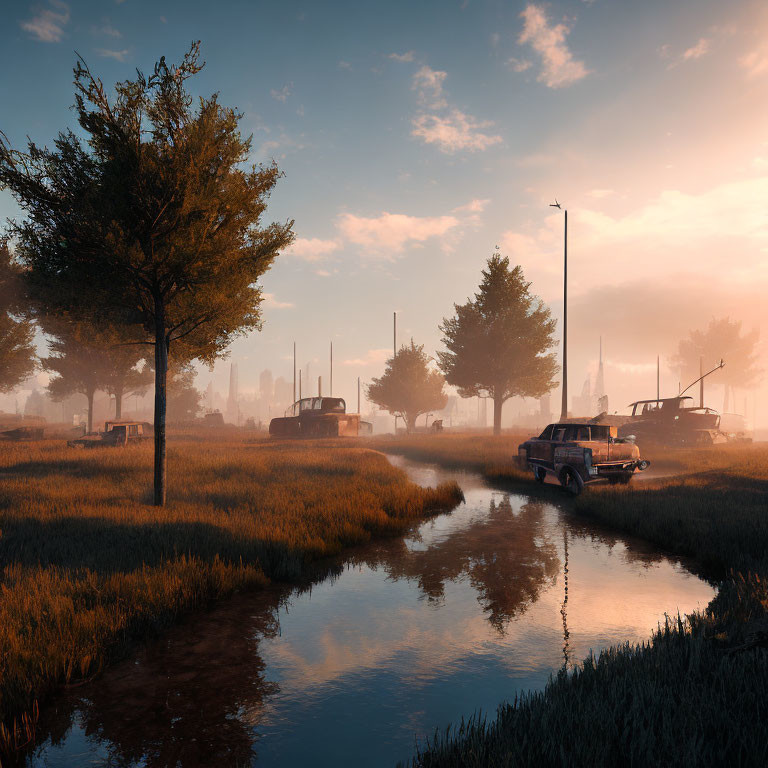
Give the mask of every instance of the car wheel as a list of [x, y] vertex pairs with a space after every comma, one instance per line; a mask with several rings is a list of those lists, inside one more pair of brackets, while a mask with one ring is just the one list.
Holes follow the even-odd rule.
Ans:
[[574, 470], [570, 468], [564, 468], [560, 475], [560, 481], [561, 485], [565, 491], [574, 496], [578, 495], [581, 491], [581, 485], [579, 482]]

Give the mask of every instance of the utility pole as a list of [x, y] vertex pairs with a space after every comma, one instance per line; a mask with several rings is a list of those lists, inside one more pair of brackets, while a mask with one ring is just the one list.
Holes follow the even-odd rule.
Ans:
[[564, 213], [564, 303], [563, 311], [564, 313], [563, 320], [563, 362], [562, 393], [561, 420], [566, 420], [568, 415], [567, 370], [567, 357], [568, 353], [567, 342], [567, 220], [567, 209]]
[[700, 380], [700, 408], [704, 408], [704, 393], [703, 370], [703, 358], [704, 357], [700, 356], [700, 376], [702, 377]]
[[661, 399], [660, 398], [660, 358], [658, 354], [657, 356], [657, 400]]
[[330, 345], [330, 385], [329, 396], [333, 397], [333, 344], [331, 340]]
[[299, 370], [299, 400], [303, 399], [302, 398], [302, 372], [300, 368]]
[[396, 356], [397, 352], [397, 315], [396, 310], [393, 314], [393, 356]]
[[322, 396], [322, 375], [318, 376], [318, 397], [321, 398]]
[[360, 377], [357, 377], [357, 411], [359, 415], [361, 413], [360, 408]]
[[[567, 420], [568, 414], [568, 393], [567, 364], [567, 259], [567, 236], [568, 226], [567, 209], [564, 209], [564, 279], [563, 302], [563, 356], [562, 379], [562, 390], [561, 421]], [[549, 206], [561, 209], [560, 203], [556, 200]]]
[[296, 403], [296, 344], [294, 340], [293, 345], [293, 402]]
[[[393, 314], [393, 366], [397, 351], [397, 315], [396, 310]], [[397, 433], [397, 424], [398, 418], [396, 414], [394, 417], [394, 430], [395, 436]]]

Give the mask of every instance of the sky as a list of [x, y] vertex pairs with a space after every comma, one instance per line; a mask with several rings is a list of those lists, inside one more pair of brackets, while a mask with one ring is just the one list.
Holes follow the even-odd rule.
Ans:
[[[219, 92], [221, 102], [242, 111], [242, 132], [252, 135], [252, 162], [276, 161], [285, 174], [271, 197], [267, 220], [295, 220], [296, 241], [264, 277], [264, 329], [232, 344], [230, 360], [201, 370], [196, 383], [226, 391], [229, 363], [238, 362], [241, 390], [255, 389], [262, 368], [291, 379], [293, 341], [301, 364], [327, 379], [329, 342], [334, 344], [334, 393], [354, 402], [356, 382], [380, 375], [392, 348], [392, 312], [398, 312], [398, 341], [423, 343], [430, 356], [442, 347], [438, 323], [475, 292], [485, 260], [497, 249], [522, 267], [532, 289], [561, 319], [563, 212], [548, 206], [556, 198], [568, 210], [570, 390], [577, 395], [587, 374], [595, 372], [601, 336], [611, 410], [655, 393], [656, 355], [662, 356], [662, 395], [677, 394], [679, 375], [665, 364], [682, 337], [716, 317], [729, 316], [765, 333], [768, 257], [768, 9], [764, 2], [699, 0], [504, 2], [497, 0], [424, 0], [412, 2], [188, 2], [131, 0], [6, 2], [0, 27], [0, 128], [16, 148], [29, 138], [46, 145], [63, 129], [74, 127], [72, 69], [78, 53], [108, 85], [149, 69], [160, 56], [178, 62], [193, 40], [201, 40], [205, 69], [191, 83], [196, 95]], [[739, 406], [748, 397], [747, 413], [768, 424], [768, 390], [764, 380], [759, 391], [736, 393]], [[0, 191], [0, 219], [20, 215], [9, 193]]]

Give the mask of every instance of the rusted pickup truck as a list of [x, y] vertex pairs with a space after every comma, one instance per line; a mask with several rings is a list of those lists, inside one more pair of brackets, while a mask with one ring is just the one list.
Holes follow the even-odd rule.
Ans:
[[538, 437], [529, 439], [519, 446], [518, 453], [520, 464], [531, 469], [537, 482], [544, 482], [547, 473], [553, 474], [567, 492], [577, 495], [587, 483], [602, 479], [621, 484], [629, 483], [635, 471], [642, 471], [650, 467], [650, 462], [642, 459], [632, 436], [621, 438], [617, 437], [617, 427], [603, 424], [560, 423], [549, 425]]

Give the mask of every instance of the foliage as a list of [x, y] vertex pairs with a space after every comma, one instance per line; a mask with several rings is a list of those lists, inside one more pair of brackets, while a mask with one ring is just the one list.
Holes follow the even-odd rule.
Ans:
[[35, 348], [33, 342], [34, 330], [30, 321], [13, 316], [20, 297], [19, 272], [12, 258], [6, 242], [0, 239], [0, 392], [9, 392], [26, 379], [34, 372], [36, 364]]
[[259, 327], [261, 294], [257, 282], [281, 249], [292, 241], [292, 222], [259, 226], [270, 193], [281, 175], [276, 166], [244, 168], [252, 143], [238, 133], [239, 113], [218, 103], [218, 95], [193, 101], [185, 82], [200, 71], [199, 44], [194, 44], [179, 66], [168, 66], [163, 57], [148, 78], [138, 71], [135, 79], [117, 83], [113, 99], [81, 60], [75, 70], [76, 106], [79, 122], [88, 139], [87, 150], [73, 132], [59, 134], [53, 152], [30, 143], [25, 154], [0, 145], [0, 184], [10, 188], [28, 219], [12, 228], [22, 259], [30, 269], [30, 283], [35, 299], [49, 311], [128, 328], [133, 340], [155, 346], [155, 504], [165, 503], [165, 403], [168, 354], [181, 363], [197, 358], [210, 363], [221, 354], [236, 336]]
[[396, 355], [387, 361], [385, 371], [382, 377], [373, 379], [372, 384], [367, 386], [367, 396], [370, 401], [405, 420], [407, 430], [411, 431], [416, 425], [416, 420], [419, 415], [444, 408], [448, 398], [443, 390], [445, 380], [439, 372], [430, 369], [429, 364], [430, 359], [424, 351], [423, 345], [417, 345], [411, 340], [410, 346], [403, 345]]
[[468, 397], [485, 393], [494, 399], [494, 433], [500, 433], [502, 404], [512, 396], [539, 397], [550, 391], [555, 385], [553, 378], [558, 369], [553, 353], [546, 352], [558, 343], [553, 338], [556, 324], [541, 300], [529, 293], [530, 283], [526, 282], [520, 265], [510, 269], [508, 258], [495, 254], [488, 260], [478, 292], [473, 299], [462, 305], [454, 305], [456, 316], [442, 320], [440, 328], [447, 351], [438, 353], [439, 364], [449, 384], [456, 386], [461, 396]]
[[168, 419], [172, 422], [186, 422], [194, 420], [201, 409], [202, 393], [194, 387], [194, 380], [197, 375], [193, 365], [187, 364], [170, 371], [171, 377], [168, 386]]
[[763, 372], [758, 366], [758, 355], [756, 349], [759, 339], [759, 329], [755, 328], [751, 331], [742, 334], [742, 322], [727, 318], [712, 319], [705, 330], [692, 330], [688, 338], [680, 341], [677, 351], [669, 362], [672, 367], [681, 370], [682, 377], [687, 383], [699, 377], [700, 361], [702, 359], [705, 373], [717, 364], [721, 359], [725, 361], [725, 367], [716, 374], [718, 380], [728, 387], [749, 388], [758, 382]]
[[133, 395], [144, 395], [153, 381], [153, 376], [149, 365], [143, 360], [141, 348], [133, 344], [123, 342], [118, 334], [113, 332], [107, 335], [101, 334], [99, 338], [105, 353], [105, 372], [103, 383], [105, 391], [115, 397], [115, 419], [120, 419], [122, 415], [122, 404], [123, 398]]
[[102, 387], [105, 381], [110, 367], [106, 351], [100, 344], [94, 343], [90, 326], [58, 319], [48, 318], [44, 328], [50, 336], [49, 347], [50, 356], [41, 358], [42, 368], [53, 375], [48, 384], [48, 392], [54, 401], [60, 401], [75, 393], [83, 394], [88, 399], [87, 432], [93, 432], [93, 402], [96, 391]]
[[421, 516], [452, 508], [461, 500], [461, 491], [454, 483], [425, 489], [416, 485], [378, 453], [340, 441], [295, 443], [191, 442], [171, 443], [169, 468], [179, 490], [164, 509], [153, 508], [143, 488], [152, 464], [152, 453], [139, 446], [73, 451], [59, 441], [11, 444], [0, 455], [0, 471], [5, 479], [0, 489], [0, 560], [5, 565], [0, 586], [0, 723], [4, 723], [7, 749], [11, 722], [61, 684], [87, 678], [128, 650], [132, 641], [154, 634], [185, 612], [240, 589], [264, 586], [269, 579], [295, 581], [317, 571], [318, 561], [375, 537], [402, 534]]

